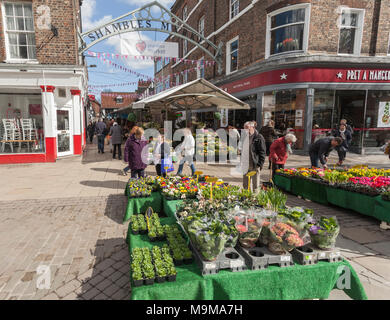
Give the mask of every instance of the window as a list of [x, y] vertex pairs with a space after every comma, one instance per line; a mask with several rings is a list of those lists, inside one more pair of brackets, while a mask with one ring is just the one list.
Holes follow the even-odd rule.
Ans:
[[156, 73], [162, 70], [163, 65], [162, 60], [161, 58], [156, 58]]
[[227, 44], [226, 55], [226, 74], [228, 74], [238, 70], [238, 53], [239, 41], [238, 37], [236, 37], [228, 42]]
[[122, 104], [123, 102], [123, 97], [121, 96], [117, 96], [115, 99], [116, 103], [118, 104]]
[[183, 57], [187, 54], [188, 50], [188, 42], [189, 41], [185, 40], [183, 42]]
[[200, 33], [203, 37], [204, 36], [205, 24], [205, 18], [206, 17], [202, 16], [199, 21], [198, 24], [198, 29], [199, 35]]
[[176, 75], [176, 86], [180, 85], [180, 75]]
[[188, 14], [187, 10], [187, 6], [184, 6], [183, 11], [183, 21], [185, 22], [187, 20]]
[[203, 57], [198, 61], [197, 65], [198, 69], [197, 67], [197, 78], [204, 78], [205, 76], [205, 66], [204, 57]]
[[183, 78], [183, 84], [184, 84], [188, 82], [188, 75], [187, 71], [184, 71]]
[[58, 90], [58, 96], [62, 98], [66, 98], [66, 89], [60, 88]]
[[340, 27], [339, 48], [338, 53], [340, 54], [359, 55], [361, 50], [362, 35], [363, 27], [363, 18], [364, 10], [356, 9], [344, 9], [340, 17]]
[[267, 16], [267, 30], [266, 57], [278, 54], [297, 51], [307, 51], [310, 8], [310, 4], [304, 4], [302, 5], [296, 5], [273, 12]]
[[42, 102], [42, 97], [40, 93], [22, 94], [24, 93], [0, 93], [0, 154], [29, 153], [45, 153], [45, 141]]
[[234, 18], [239, 12], [239, 0], [230, 0], [230, 19]]
[[170, 87], [170, 77], [168, 76], [165, 81], [165, 90], [169, 89]]
[[5, 26], [7, 42], [7, 56], [11, 59], [20, 59], [31, 60], [36, 58], [36, 49], [34, 25], [32, 9], [32, 4], [20, 3], [4, 3], [5, 15]]

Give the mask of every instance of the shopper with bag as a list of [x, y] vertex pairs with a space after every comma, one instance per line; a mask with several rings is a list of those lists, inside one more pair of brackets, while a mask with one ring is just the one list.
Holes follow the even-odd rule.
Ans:
[[118, 150], [118, 159], [121, 160], [122, 154], [121, 150], [122, 138], [122, 130], [120, 126], [119, 126], [117, 122], [114, 122], [113, 126], [110, 128], [109, 137], [110, 135], [110, 140], [112, 144], [113, 148], [113, 159], [115, 159], [116, 153]]
[[196, 170], [195, 168], [193, 159], [195, 151], [195, 139], [193, 138], [191, 130], [189, 128], [185, 128], [184, 131], [184, 141], [177, 147], [176, 151], [177, 155], [181, 153], [183, 157], [180, 161], [178, 170], [177, 175], [181, 175], [183, 170], [184, 165], [187, 161], [191, 169], [192, 175], [193, 176], [194, 175]]
[[133, 135], [130, 136], [126, 143], [125, 148], [125, 161], [127, 161], [129, 165], [128, 167], [131, 171], [131, 178], [139, 178], [145, 176], [145, 170], [147, 166], [147, 162], [148, 148], [147, 149], [148, 142], [144, 136], [144, 131], [142, 128], [138, 127]]
[[157, 176], [161, 176], [166, 177], [168, 173], [174, 171], [172, 160], [170, 157], [170, 149], [169, 145], [165, 141], [164, 135], [162, 134], [158, 137], [158, 141], [157, 141], [153, 152], [154, 160]]
[[283, 169], [285, 165], [289, 155], [292, 151], [291, 145], [297, 141], [297, 138], [292, 134], [287, 134], [286, 136], [275, 140], [270, 147], [270, 153], [269, 160], [271, 161], [272, 175], [273, 180], [275, 173], [277, 169]]

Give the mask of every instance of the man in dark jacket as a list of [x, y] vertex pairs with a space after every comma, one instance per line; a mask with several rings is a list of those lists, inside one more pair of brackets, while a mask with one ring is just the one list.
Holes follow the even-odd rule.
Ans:
[[339, 137], [333, 138], [335, 137], [327, 137], [318, 140], [314, 143], [310, 145], [309, 152], [312, 167], [317, 168], [319, 167], [319, 160], [325, 169], [327, 168], [327, 162], [330, 152], [334, 149], [342, 144], [343, 140]]
[[243, 146], [241, 153], [241, 163], [244, 175], [243, 176], [243, 185], [244, 189], [248, 189], [248, 179], [247, 174], [253, 171], [257, 173], [251, 177], [252, 186], [252, 190], [256, 190], [258, 188], [260, 181], [260, 172], [258, 172], [262, 170], [265, 160], [266, 156], [266, 145], [264, 137], [260, 134], [259, 134], [255, 128], [255, 122], [248, 122], [244, 124], [245, 134]]
[[98, 153], [104, 153], [104, 141], [106, 133], [107, 128], [105, 123], [104, 123], [102, 119], [99, 119], [99, 120], [95, 127], [95, 132], [97, 136], [98, 140]]
[[339, 160], [338, 165], [341, 165], [345, 159], [347, 151], [348, 151], [352, 141], [352, 134], [347, 128], [345, 124], [340, 124], [339, 128], [332, 131], [332, 136], [336, 137], [340, 137], [343, 141], [341, 145], [336, 148], [337, 154], [338, 152]]
[[[272, 144], [278, 137], [275, 130], [274, 126], [274, 122], [273, 120], [269, 120], [267, 125], [262, 127], [259, 132], [264, 138], [265, 139], [266, 147], [266, 155], [269, 156], [270, 154], [270, 147]], [[269, 169], [271, 169], [271, 159], [269, 162]]]

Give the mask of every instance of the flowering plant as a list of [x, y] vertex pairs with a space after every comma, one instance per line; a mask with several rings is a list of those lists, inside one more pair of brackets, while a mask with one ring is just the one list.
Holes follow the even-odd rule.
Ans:
[[198, 192], [198, 185], [195, 179], [187, 177], [171, 177], [173, 178], [160, 179], [160, 188], [163, 195], [168, 199], [182, 199], [195, 198]]
[[277, 222], [269, 226], [268, 227], [270, 239], [269, 240], [268, 247], [270, 251], [276, 254], [282, 254], [286, 252], [286, 251], [290, 251], [297, 247], [300, 247], [304, 245], [304, 242], [299, 233], [296, 229], [289, 225], [285, 223], [276, 221]]
[[332, 217], [328, 218], [324, 216], [321, 216], [318, 221], [313, 221], [309, 229], [309, 231], [312, 243], [321, 249], [327, 249], [334, 248], [338, 234], [339, 234], [340, 228], [338, 223], [336, 217]]
[[152, 191], [152, 186], [146, 184], [144, 180], [142, 179], [130, 179], [128, 182], [128, 193], [130, 198], [143, 197], [148, 197], [151, 195]]

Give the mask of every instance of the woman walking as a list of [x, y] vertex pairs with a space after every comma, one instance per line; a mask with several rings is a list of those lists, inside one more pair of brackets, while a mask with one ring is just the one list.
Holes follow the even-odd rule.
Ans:
[[121, 150], [122, 138], [122, 129], [118, 124], [117, 122], [114, 122], [113, 126], [111, 127], [109, 132], [110, 140], [112, 144], [113, 148], [113, 159], [115, 159], [116, 153], [118, 149], [118, 159], [121, 160], [122, 154]]
[[125, 148], [125, 160], [130, 165], [124, 169], [125, 176], [129, 168], [131, 171], [131, 178], [139, 178], [145, 176], [145, 169], [147, 166], [147, 158], [148, 152], [147, 148], [148, 142], [143, 135], [145, 130], [139, 127], [135, 131], [135, 133], [130, 136], [126, 143]]
[[292, 152], [291, 145], [297, 141], [297, 138], [292, 134], [288, 134], [285, 136], [275, 140], [270, 147], [270, 152], [269, 159], [271, 163], [272, 169], [272, 180], [274, 176], [277, 169], [283, 169], [286, 162], [288, 158], [290, 152]]

